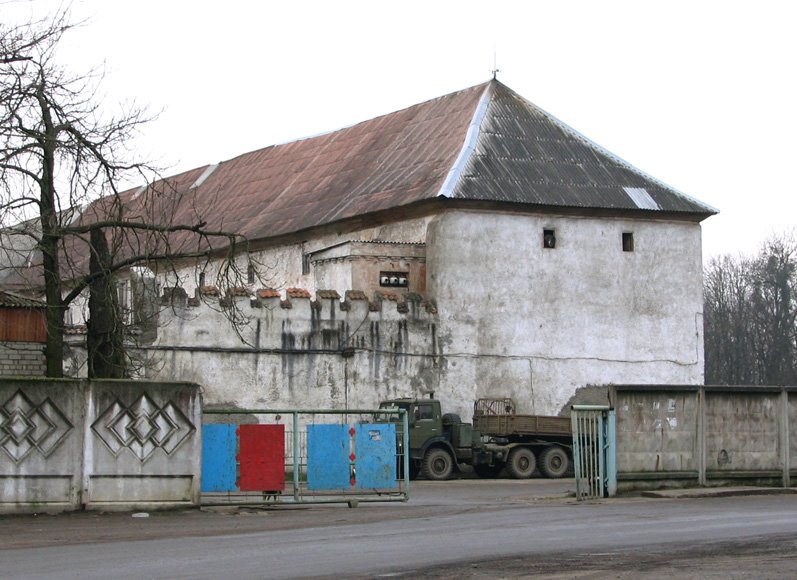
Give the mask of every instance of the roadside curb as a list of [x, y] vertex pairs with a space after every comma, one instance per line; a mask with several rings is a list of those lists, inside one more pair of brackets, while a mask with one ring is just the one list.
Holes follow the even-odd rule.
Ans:
[[649, 491], [642, 491], [640, 496], [650, 498], [702, 498], [759, 495], [772, 495], [793, 494], [797, 493], [797, 488], [744, 487], [716, 487], [712, 488], [701, 488], [669, 489]]

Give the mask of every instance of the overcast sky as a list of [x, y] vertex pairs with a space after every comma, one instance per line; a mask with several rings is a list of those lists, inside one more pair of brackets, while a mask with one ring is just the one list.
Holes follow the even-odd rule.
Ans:
[[[795, 181], [792, 177], [797, 151], [797, 2], [761, 0], [753, 2], [673, 1], [431, 1], [218, 1], [138, 0], [134, 2], [75, 0], [70, 4], [73, 19], [89, 18], [85, 26], [65, 37], [60, 56], [78, 72], [103, 63], [107, 72], [104, 89], [108, 103], [134, 99], [160, 114], [134, 145], [141, 153], [175, 172], [223, 160], [263, 147], [336, 129], [486, 81], [497, 62], [499, 80], [594, 141], [665, 183], [714, 207], [722, 213], [703, 222], [704, 259], [721, 254], [755, 253], [769, 234], [790, 231], [797, 226]], [[3, 21], [16, 21], [53, 12], [63, 3], [44, 0], [0, 0]]]

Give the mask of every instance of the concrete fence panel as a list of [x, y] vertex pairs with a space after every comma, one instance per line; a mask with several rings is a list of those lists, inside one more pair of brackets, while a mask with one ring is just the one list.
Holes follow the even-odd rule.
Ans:
[[797, 387], [662, 385], [621, 385], [611, 387], [610, 400], [616, 410], [617, 424], [617, 477], [619, 490], [647, 489], [668, 487], [746, 485], [790, 486], [792, 478], [797, 474]]
[[781, 445], [786, 443], [780, 440], [780, 394], [776, 392], [709, 392], [705, 393], [705, 435], [706, 477], [710, 479], [725, 479], [771, 477], [780, 478], [783, 469]]
[[201, 466], [201, 398], [198, 385], [184, 383], [26, 379], [0, 379], [0, 512], [56, 511], [74, 509], [149, 509], [198, 503]]
[[679, 391], [660, 392], [654, 391], [638, 391], [634, 392], [624, 392], [617, 408], [617, 458], [618, 472], [644, 477], [648, 474], [666, 473], [671, 477], [696, 478], [699, 468], [698, 423], [699, 397], [697, 392]]
[[67, 509], [80, 504], [81, 499], [83, 451], [83, 437], [85, 422], [84, 385], [75, 381], [50, 381], [18, 379], [0, 381], [0, 504], [3, 510], [16, 511], [18, 507]]

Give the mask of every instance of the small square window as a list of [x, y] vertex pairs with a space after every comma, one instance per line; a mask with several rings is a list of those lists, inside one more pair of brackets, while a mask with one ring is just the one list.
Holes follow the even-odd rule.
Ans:
[[632, 232], [623, 232], [622, 235], [622, 248], [624, 252], [634, 252], [634, 238]]
[[556, 244], [555, 229], [543, 229], [543, 247], [547, 249], [551, 249], [555, 248]]

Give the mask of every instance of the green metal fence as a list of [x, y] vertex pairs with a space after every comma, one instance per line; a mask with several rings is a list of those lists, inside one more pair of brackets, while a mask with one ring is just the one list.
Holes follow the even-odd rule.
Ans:
[[571, 409], [571, 414], [573, 441], [573, 456], [576, 485], [576, 498], [580, 500], [610, 497], [616, 494], [617, 481], [616, 472], [616, 426], [615, 411], [608, 406], [574, 405]]

